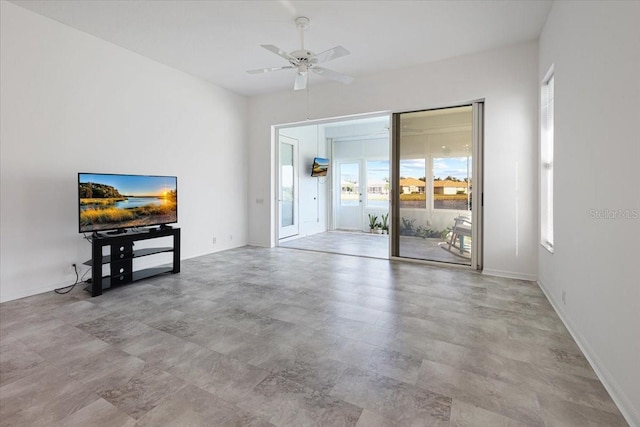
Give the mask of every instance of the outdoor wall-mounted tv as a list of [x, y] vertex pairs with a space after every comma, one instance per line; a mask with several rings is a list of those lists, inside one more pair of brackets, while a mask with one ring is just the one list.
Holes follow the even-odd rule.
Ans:
[[163, 225], [177, 222], [177, 176], [157, 176], [110, 174], [78, 173], [79, 233], [109, 230], [119, 230], [130, 228]]
[[314, 160], [311, 175], [313, 177], [322, 177], [327, 175], [329, 164], [329, 159], [316, 157]]

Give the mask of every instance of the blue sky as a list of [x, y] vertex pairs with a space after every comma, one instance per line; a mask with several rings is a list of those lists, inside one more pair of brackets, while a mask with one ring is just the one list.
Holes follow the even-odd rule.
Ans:
[[[467, 175], [467, 157], [457, 157], [455, 158], [435, 158], [433, 167], [434, 177], [444, 178], [450, 176], [463, 180]], [[425, 159], [406, 159], [401, 161], [400, 168], [400, 176], [407, 177], [412, 177], [417, 179], [425, 176]], [[389, 161], [385, 160], [380, 160], [376, 161], [367, 161], [367, 169], [370, 179], [379, 180], [381, 181], [390, 176], [389, 167]], [[342, 180], [357, 181], [358, 167], [356, 163], [347, 163], [341, 164]], [[468, 174], [471, 175], [471, 158], [469, 158], [469, 169]]]
[[122, 195], [133, 196], [154, 196], [161, 195], [166, 191], [175, 190], [177, 185], [176, 177], [145, 176], [137, 175], [122, 175], [100, 174], [85, 174], [83, 173], [79, 175], [79, 183], [85, 183], [90, 182], [109, 185], [117, 189]]
[[[433, 163], [433, 174], [434, 178], [439, 178], [443, 179], [449, 176], [457, 178], [461, 180], [471, 175], [471, 158], [469, 158], [469, 169], [467, 174], [467, 157], [457, 157], [453, 158], [434, 158]], [[400, 171], [400, 176], [409, 177], [418, 179], [425, 176], [425, 159], [407, 159], [401, 160]]]
[[385, 181], [383, 180], [390, 177], [389, 166], [389, 160], [380, 160], [378, 161], [367, 161], [367, 170], [370, 179], [381, 181]]
[[[470, 177], [471, 173], [471, 157], [458, 157], [454, 158], [435, 158], [433, 167], [434, 177], [439, 178], [443, 178], [450, 176], [463, 180], [468, 176]], [[468, 165], [468, 174], [467, 171], [467, 163]]]

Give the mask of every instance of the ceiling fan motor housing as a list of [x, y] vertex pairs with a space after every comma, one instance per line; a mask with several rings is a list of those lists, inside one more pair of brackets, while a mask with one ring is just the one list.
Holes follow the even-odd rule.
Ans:
[[[289, 54], [300, 62], [305, 62], [310, 64], [314, 64], [318, 62], [317, 58], [314, 52], [307, 50], [297, 50], [292, 52]], [[295, 65], [297, 64], [293, 64], [293, 61], [291, 61], [294, 66]]]

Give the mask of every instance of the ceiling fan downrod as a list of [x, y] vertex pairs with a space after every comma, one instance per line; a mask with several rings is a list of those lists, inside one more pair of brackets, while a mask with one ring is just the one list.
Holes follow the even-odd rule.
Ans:
[[304, 51], [304, 33], [308, 28], [310, 23], [310, 19], [306, 17], [302, 16], [295, 18], [296, 27], [300, 30], [301, 50], [302, 51]]

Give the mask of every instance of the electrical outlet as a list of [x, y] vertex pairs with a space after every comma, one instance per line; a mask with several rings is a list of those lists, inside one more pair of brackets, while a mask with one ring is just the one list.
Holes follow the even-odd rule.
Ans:
[[562, 299], [563, 305], [566, 305], [566, 291], [563, 291], [562, 294]]
[[216, 244], [217, 240], [216, 237], [213, 237], [212, 240], [212, 244]]

